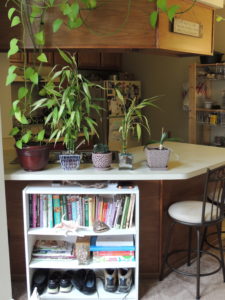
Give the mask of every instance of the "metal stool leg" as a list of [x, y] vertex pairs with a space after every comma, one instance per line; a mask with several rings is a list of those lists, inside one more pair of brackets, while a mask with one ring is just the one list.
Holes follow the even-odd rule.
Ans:
[[196, 282], [197, 280], [196, 285], [196, 299], [200, 299], [200, 228], [198, 227], [196, 228], [197, 234], [197, 267]]
[[159, 279], [160, 281], [163, 280], [164, 270], [168, 254], [171, 238], [171, 235], [173, 227], [175, 224], [175, 222], [174, 222], [170, 224], [170, 226], [169, 230], [167, 234], [167, 237], [165, 247], [165, 251], [162, 265], [161, 267]]
[[225, 283], [225, 276], [224, 261], [223, 250], [222, 246], [221, 231], [221, 227], [222, 223], [218, 223], [216, 224], [217, 230], [218, 240], [220, 251], [221, 260], [221, 264], [223, 275], [223, 280]]
[[202, 252], [203, 248], [206, 237], [208, 229], [207, 225], [205, 228], [204, 226], [204, 229], [201, 241], [200, 252], [200, 258], [202, 254], [201, 250]]
[[191, 253], [192, 239], [192, 228], [191, 226], [187, 229], [189, 229], [189, 233], [188, 236], [189, 234], [188, 241], [188, 251], [187, 262], [187, 266], [190, 266], [191, 264], [190, 259], [191, 261]]

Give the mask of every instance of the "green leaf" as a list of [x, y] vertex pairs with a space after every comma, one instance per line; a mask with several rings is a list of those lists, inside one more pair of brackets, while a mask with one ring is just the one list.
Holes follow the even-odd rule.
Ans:
[[21, 139], [16, 142], [16, 147], [20, 149], [22, 149], [22, 140]]
[[20, 131], [18, 127], [16, 127], [12, 128], [12, 129], [9, 134], [9, 135], [14, 136]]
[[85, 93], [88, 97], [90, 100], [91, 97], [88, 85], [85, 81], [83, 84], [83, 88], [85, 92]]
[[78, 2], [76, 2], [72, 4], [71, 7], [71, 12], [69, 16], [69, 18], [72, 20], [70, 21], [75, 21], [78, 15], [80, 8]]
[[61, 19], [56, 19], [53, 23], [53, 32], [56, 33], [60, 28], [63, 22], [63, 20]]
[[136, 126], [136, 128], [138, 140], [140, 140], [141, 136], [141, 127], [139, 123], [137, 123]]
[[167, 7], [166, 3], [167, 5], [167, 0], [157, 0], [156, 5], [157, 3], [157, 7], [161, 9], [162, 11], [166, 12], [167, 11]]
[[47, 57], [45, 53], [41, 53], [37, 58], [37, 60], [41, 61], [39, 62], [47, 63], [48, 61]]
[[10, 73], [7, 75], [6, 82], [6, 86], [10, 85], [13, 81], [14, 82], [17, 76], [15, 73]]
[[44, 99], [41, 99], [37, 101], [34, 101], [36, 102], [32, 104], [33, 109], [32, 110], [32, 111], [36, 110], [40, 107], [42, 107], [46, 105], [42, 105], [46, 102], [47, 98], [42, 98]]
[[10, 41], [10, 48], [8, 52], [8, 57], [9, 57], [15, 54], [19, 51], [19, 48], [17, 44], [18, 43], [18, 39], [14, 38]]
[[225, 19], [221, 16], [216, 16], [216, 21], [219, 22], [223, 21]]
[[175, 5], [171, 6], [168, 10], [167, 14], [170, 21], [172, 21], [174, 17], [175, 16], [177, 11], [178, 11], [180, 7], [178, 5]]
[[89, 142], [89, 133], [87, 127], [84, 126], [83, 128], [83, 132], [85, 137], [88, 142]]
[[39, 80], [38, 73], [36, 72], [30, 76], [30, 78], [31, 82], [33, 82], [36, 86], [38, 84]]
[[58, 121], [59, 121], [61, 117], [63, 112], [64, 112], [65, 106], [65, 104], [62, 104], [60, 107], [58, 115]]
[[18, 96], [19, 100], [20, 100], [26, 96], [28, 92], [28, 89], [25, 87], [20, 87], [18, 91]]
[[35, 36], [35, 40], [37, 44], [38, 45], [43, 46], [45, 43], [45, 39], [44, 32], [42, 31], [39, 32], [34, 35]]
[[19, 100], [15, 100], [14, 102], [13, 100], [12, 107], [14, 114], [17, 110], [18, 112], [18, 107], [17, 106], [20, 101]]
[[8, 14], [8, 19], [11, 20], [13, 13], [17, 10], [13, 7], [9, 9]]
[[29, 130], [26, 132], [27, 133], [23, 135], [21, 139], [24, 143], [28, 143], [30, 140], [32, 136], [32, 134], [31, 130]]
[[71, 29], [75, 29], [80, 27], [83, 23], [83, 22], [81, 18], [77, 18], [77, 19], [73, 21], [74, 20], [69, 20], [68, 23], [68, 27]]
[[74, 63], [72, 61], [66, 53], [60, 49], [58, 49], [60, 55], [63, 59], [64, 60], [68, 63], [72, 65]]
[[17, 111], [19, 112], [15, 112], [15, 117], [21, 124], [25, 124], [23, 125], [29, 124], [28, 120], [27, 119], [24, 115], [22, 115], [21, 111]]
[[37, 141], [43, 141], [45, 134], [45, 130], [43, 129], [38, 133], [37, 137]]
[[157, 11], [153, 11], [150, 15], [149, 20], [150, 21], [150, 25], [154, 28], [155, 28], [157, 23], [158, 17], [158, 12]]
[[11, 23], [11, 27], [14, 27], [21, 23], [21, 21], [19, 17], [20, 16], [14, 16]]
[[71, 12], [71, 8], [69, 4], [63, 4], [65, 5], [61, 5], [60, 8], [64, 16], [65, 15], [69, 15]]
[[29, 67], [25, 69], [25, 74], [24, 72], [25, 78], [26, 79], [30, 79], [30, 78], [35, 72], [35, 70], [31, 67]]
[[11, 74], [17, 69], [17, 66], [13, 65], [11, 65], [8, 70], [8, 73]]
[[49, 0], [50, 7], [53, 7], [55, 2], [55, 0]]
[[44, 88], [42, 88], [39, 92], [40, 97], [41, 96], [45, 96], [46, 94], [46, 92]]

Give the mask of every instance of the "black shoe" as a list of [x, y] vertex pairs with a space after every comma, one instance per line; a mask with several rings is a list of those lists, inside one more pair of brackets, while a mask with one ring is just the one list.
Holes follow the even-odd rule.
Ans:
[[48, 271], [50, 270], [44, 269], [39, 269], [35, 271], [32, 278], [32, 293], [35, 287], [37, 287], [38, 294], [41, 295], [44, 291], [47, 285], [48, 275]]
[[65, 272], [62, 276], [60, 280], [60, 292], [67, 293], [71, 291], [72, 287], [71, 280], [73, 276], [72, 272], [70, 271], [66, 271], [68, 272]]
[[50, 275], [48, 280], [47, 291], [48, 293], [53, 294], [58, 293], [59, 289], [59, 285], [60, 281], [62, 275], [61, 274], [59, 271], [56, 271], [54, 272]]
[[84, 286], [85, 279], [87, 274], [87, 270], [83, 269], [81, 269], [79, 270], [75, 272], [74, 272], [73, 276], [71, 280], [74, 287], [78, 289], [80, 291], [82, 291]]
[[92, 294], [96, 292], [96, 275], [94, 271], [92, 270], [87, 270], [87, 273], [85, 279], [83, 288], [82, 293], [84, 293], [84, 294], [88, 295]]

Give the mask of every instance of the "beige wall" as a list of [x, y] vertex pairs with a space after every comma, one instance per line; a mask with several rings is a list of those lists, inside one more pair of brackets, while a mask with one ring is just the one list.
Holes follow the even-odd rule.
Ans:
[[12, 127], [12, 123], [10, 115], [11, 96], [11, 92], [10, 87], [6, 87], [5, 84], [7, 74], [8, 70], [8, 62], [6, 53], [0, 53], [0, 65], [1, 69], [0, 78], [0, 102], [2, 109], [2, 134], [3, 138], [4, 148], [7, 148], [13, 139], [9, 137], [9, 131], [10, 131]]
[[[197, 58], [185, 58], [138, 53], [123, 54], [123, 70], [130, 72], [135, 74], [137, 80], [141, 80], [142, 84], [142, 97], [149, 97], [157, 95], [164, 95], [157, 101], [159, 109], [152, 108], [148, 110], [147, 114], [151, 121], [151, 129], [152, 133], [151, 138], [155, 139], [159, 139], [160, 133], [162, 127], [171, 132], [173, 137], [178, 137], [187, 142], [188, 131], [187, 130], [188, 121], [187, 123], [187, 112], [183, 112], [182, 86], [188, 79], [188, 65], [197, 60]], [[144, 143], [148, 140], [148, 136], [144, 136]]]

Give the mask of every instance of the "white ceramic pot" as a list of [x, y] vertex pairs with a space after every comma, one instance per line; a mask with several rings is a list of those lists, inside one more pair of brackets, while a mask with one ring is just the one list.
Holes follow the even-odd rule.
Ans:
[[151, 168], [167, 168], [170, 154], [170, 150], [166, 148], [161, 149], [161, 150], [157, 148], [146, 147], [145, 150], [148, 166]]
[[112, 159], [112, 152], [107, 152], [109, 153], [92, 153], [92, 161], [95, 168], [103, 169], [107, 169], [111, 167]]

